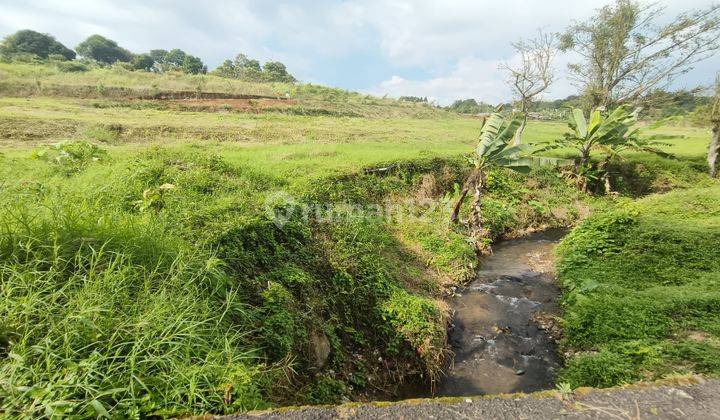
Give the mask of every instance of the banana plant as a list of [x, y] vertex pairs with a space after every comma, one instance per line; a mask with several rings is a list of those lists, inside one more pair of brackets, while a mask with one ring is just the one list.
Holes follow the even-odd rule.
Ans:
[[[540, 151], [562, 148], [575, 149], [578, 153], [575, 171], [579, 187], [586, 192], [588, 188], [588, 179], [603, 173], [602, 177], [605, 181], [606, 193], [610, 190], [608, 169], [610, 161], [619, 156], [627, 150], [652, 153], [667, 157], [671, 156], [658, 148], [667, 144], [648, 139], [640, 138], [640, 130], [635, 126], [640, 108], [631, 112], [625, 107], [621, 106], [606, 114], [602, 108], [597, 108], [591, 111], [588, 120], [581, 109], [572, 108], [567, 125], [571, 129], [559, 140], [544, 144]], [[606, 156], [599, 168], [593, 168], [590, 162], [592, 152], [598, 152]]]
[[471, 237], [478, 253], [483, 255], [491, 252], [488, 232], [483, 228], [482, 219], [482, 197], [485, 181], [486, 172], [492, 166], [506, 167], [519, 172], [526, 173], [534, 167], [551, 165], [556, 166], [573, 164], [571, 160], [533, 156], [522, 153], [528, 149], [528, 145], [511, 145], [510, 143], [521, 123], [521, 119], [514, 116], [506, 123], [502, 116], [496, 112], [486, 118], [480, 131], [479, 142], [469, 160], [475, 165], [464, 183], [459, 198], [454, 206], [451, 218], [452, 223], [457, 223], [461, 206], [469, 192], [472, 190], [474, 197], [472, 202], [470, 216], [468, 221], [471, 229]]

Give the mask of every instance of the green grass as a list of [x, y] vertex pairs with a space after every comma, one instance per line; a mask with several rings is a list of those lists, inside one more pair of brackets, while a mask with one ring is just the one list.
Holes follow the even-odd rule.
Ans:
[[645, 378], [654, 378], [673, 372], [692, 372], [720, 375], [720, 289], [720, 189], [716, 186], [692, 189], [651, 196], [593, 216], [565, 238], [559, 250], [560, 258], [559, 268], [565, 310], [563, 347], [579, 354], [570, 358], [561, 378], [574, 386], [609, 386]]
[[[473, 149], [479, 122], [427, 107], [310, 85], [292, 87], [293, 109], [269, 109], [259, 112], [173, 107], [161, 102], [102, 96], [97, 89], [88, 97], [80, 97], [99, 85], [130, 89], [191, 90], [201, 79], [205, 90], [247, 94], [277, 87], [245, 84], [207, 76], [155, 75], [106, 69], [71, 75], [50, 67], [0, 64], [0, 74], [8, 77], [0, 92], [13, 91], [12, 83], [57, 87], [0, 99], [0, 410], [9, 417], [67, 415], [92, 418], [107, 411], [114, 416], [225, 413], [285, 404], [332, 402], [385, 389], [388, 396], [399, 379], [436, 377], [445, 352], [443, 288], [471, 277], [477, 263], [463, 227], [448, 224], [448, 213], [469, 166], [462, 156]], [[489, 171], [483, 220], [495, 239], [511, 231], [576, 224], [592, 207], [606, 208], [611, 200], [583, 195], [560, 173], [545, 169], [523, 175], [503, 170]], [[677, 161], [636, 154], [616, 166], [612, 183], [627, 197], [712, 184], [703, 175], [702, 157], [708, 137], [703, 129], [673, 127], [656, 133], [670, 133]], [[603, 348], [568, 374], [587, 378], [608, 360], [619, 362], [598, 385], [637, 378], [628, 354], [648, 354], [651, 361], [687, 358], [698, 366], [714, 366], [706, 343], [687, 342], [672, 348], [647, 344], [673, 325], [657, 307], [639, 305], [637, 319], [628, 315], [627, 334], [644, 341]], [[568, 294], [568, 346], [599, 349], [609, 327], [585, 319]], [[285, 225], [275, 225], [268, 212], [296, 209], [291, 204], [267, 201], [279, 193], [320, 210], [332, 204], [342, 217], [331, 223], [294, 212]], [[524, 137], [530, 142], [550, 141], [566, 131], [563, 122], [530, 122]], [[646, 282], [670, 278], [674, 269], [659, 263], [642, 272]], [[678, 218], [678, 212], [647, 199], [641, 204], [667, 222]], [[332, 349], [326, 364], [317, 367], [313, 355], [319, 337]], [[600, 233], [591, 246], [613, 247], [612, 235], [624, 233], [626, 224], [614, 231]], [[707, 314], [693, 318], [698, 330], [716, 328]], [[364, 169], [395, 165], [386, 173], [365, 174]], [[377, 210], [388, 208], [403, 217], [377, 217]], [[702, 260], [677, 271], [691, 277]], [[614, 309], [614, 295], [597, 298]], [[636, 288], [637, 283], [619, 284], [612, 287]]]
[[[317, 402], [323, 394], [333, 402], [338, 395], [327, 392], [327, 383], [341, 383], [360, 391], [369, 386], [386, 386], [411, 371], [434, 377], [443, 359], [445, 315], [437, 302], [442, 285], [468, 278], [475, 264], [473, 252], [462, 231], [449, 226], [446, 194], [461, 178], [467, 166], [458, 158], [404, 160], [395, 172], [386, 176], [356, 174], [354, 169], [393, 157], [379, 149], [346, 151], [356, 159], [350, 163], [318, 158], [313, 173], [293, 170], [292, 165], [261, 165], [260, 155], [244, 156], [242, 147], [219, 143], [109, 146], [104, 153], [78, 142], [52, 148], [16, 149], [2, 157], [0, 207], [0, 274], [2, 350], [6, 355], [0, 365], [3, 408], [11, 417], [20, 413], [94, 416], [102, 408], [113, 413], [166, 414], [244, 411], [277, 403]], [[526, 204], [527, 198], [548, 210], [560, 202], [570, 210], [578, 194], [552, 172], [537, 174], [548, 186], [531, 188], [526, 177], [498, 171], [487, 191], [497, 201], [488, 219], [504, 213], [501, 223], [493, 219], [494, 234], [535, 224], [568, 224], [578, 217], [573, 213], [554, 215]], [[394, 202], [405, 207], [404, 197], [424, 198], [441, 205], [423, 218], [405, 218], [396, 223], [386, 219], [345, 217], [331, 224], [295, 218], [281, 227], [269, 220], [264, 206], [266, 194], [285, 190], [301, 202], [364, 204]], [[333, 350], [323, 375], [315, 377], [309, 356], [310, 337], [319, 334], [326, 336]], [[388, 371], [369, 355], [395, 361], [396, 367]]]

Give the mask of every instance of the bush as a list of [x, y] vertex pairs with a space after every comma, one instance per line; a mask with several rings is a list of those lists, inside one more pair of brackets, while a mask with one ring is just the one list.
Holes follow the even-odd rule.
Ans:
[[59, 71], [64, 72], [70, 73], [83, 72], [90, 70], [88, 66], [80, 62], [76, 61], [64, 61], [62, 62], [57, 62], [56, 65]]
[[61, 171], [68, 175], [79, 172], [90, 163], [102, 160], [106, 154], [105, 150], [91, 143], [83, 141], [64, 141], [40, 149], [34, 152], [33, 156], [38, 159], [51, 163]]
[[609, 387], [640, 379], [630, 359], [619, 354], [607, 351], [599, 353], [579, 355], [573, 358], [558, 378], [559, 383], [565, 382], [574, 388], [582, 386], [602, 387]]
[[382, 306], [383, 318], [390, 323], [398, 334], [398, 338], [408, 343], [423, 363], [427, 373], [434, 379], [439, 375], [444, 357], [446, 334], [445, 326], [447, 317], [432, 300], [410, 294], [404, 290], [398, 288]]

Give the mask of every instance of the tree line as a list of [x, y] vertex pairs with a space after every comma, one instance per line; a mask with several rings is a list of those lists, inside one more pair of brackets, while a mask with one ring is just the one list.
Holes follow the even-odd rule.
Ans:
[[[136, 54], [122, 47], [115, 41], [96, 34], [90, 36], [79, 44], [72, 50], [56, 40], [54, 36], [27, 29], [6, 36], [0, 45], [0, 57], [6, 60], [33, 61], [53, 61], [61, 64], [61, 68], [70, 71], [82, 71], [88, 68], [85, 64], [105, 66], [119, 64], [129, 70], [163, 73], [170, 71], [178, 71], [188, 74], [207, 74], [208, 69], [201, 59], [180, 49], [153, 49], [146, 53]], [[293, 83], [297, 80], [289, 73], [283, 63], [276, 61], [269, 61], [261, 65], [258, 60], [251, 59], [240, 53], [234, 60], [228, 60], [210, 73], [218, 76], [256, 82], [283, 82]], [[68, 63], [78, 59], [80, 55], [79, 64]]]

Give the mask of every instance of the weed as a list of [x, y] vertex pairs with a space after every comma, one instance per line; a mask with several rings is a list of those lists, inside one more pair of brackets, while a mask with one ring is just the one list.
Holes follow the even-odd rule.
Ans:
[[62, 172], [66, 175], [71, 175], [80, 171], [91, 162], [97, 162], [103, 159], [107, 155], [105, 150], [91, 143], [83, 141], [64, 141], [36, 150], [33, 154], [34, 158], [53, 164]]

